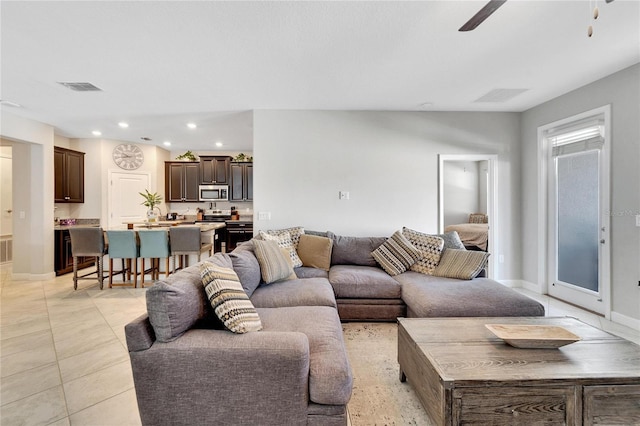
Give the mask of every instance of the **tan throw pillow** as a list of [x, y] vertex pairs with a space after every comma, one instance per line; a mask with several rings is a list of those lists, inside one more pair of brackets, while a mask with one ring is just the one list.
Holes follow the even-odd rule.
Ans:
[[419, 232], [405, 227], [402, 231], [404, 236], [409, 240], [411, 244], [421, 251], [421, 257], [409, 268], [413, 271], [429, 275], [433, 272], [434, 268], [438, 265], [444, 244], [444, 239], [440, 237]]
[[451, 249], [446, 249], [443, 254], [438, 265], [434, 270], [432, 275], [442, 277], [470, 280], [476, 277], [486, 266], [488, 258], [490, 254], [486, 252]]
[[330, 238], [304, 234], [300, 236], [297, 252], [304, 266], [318, 268], [329, 272], [330, 267], [333, 242]]
[[261, 240], [254, 240], [254, 251], [260, 265], [261, 275], [264, 282], [268, 284], [278, 281], [286, 280], [295, 277], [295, 273], [288, 258], [275, 241]]
[[236, 273], [230, 268], [218, 266], [204, 260], [200, 265], [200, 273], [205, 292], [215, 313], [227, 329], [235, 333], [245, 333], [253, 331], [258, 331], [262, 329], [261, 321], [255, 308], [243, 288]]
[[375, 250], [371, 254], [373, 257], [388, 274], [392, 276], [400, 274], [404, 272], [420, 258], [421, 252], [409, 242], [407, 238], [402, 235], [401, 231], [396, 231], [393, 235]]
[[293, 241], [289, 232], [282, 232], [276, 235], [269, 234], [263, 231], [259, 231], [259, 239], [267, 241], [275, 241], [278, 245], [278, 246], [287, 250], [292, 262], [294, 268], [303, 266], [303, 263], [299, 257], [297, 252], [296, 245]]

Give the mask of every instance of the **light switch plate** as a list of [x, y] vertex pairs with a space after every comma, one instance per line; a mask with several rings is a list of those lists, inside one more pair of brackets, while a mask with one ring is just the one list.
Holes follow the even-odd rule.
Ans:
[[258, 215], [258, 219], [261, 220], [271, 220], [271, 213], [269, 212], [259, 212]]
[[349, 200], [349, 195], [350, 195], [348, 191], [340, 191], [339, 194], [339, 199], [342, 200]]

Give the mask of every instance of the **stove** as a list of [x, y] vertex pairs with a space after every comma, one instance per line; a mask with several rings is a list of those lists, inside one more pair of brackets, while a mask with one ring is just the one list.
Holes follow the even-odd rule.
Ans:
[[202, 220], [198, 220], [195, 222], [225, 222], [231, 219], [231, 215], [229, 214], [204, 214]]

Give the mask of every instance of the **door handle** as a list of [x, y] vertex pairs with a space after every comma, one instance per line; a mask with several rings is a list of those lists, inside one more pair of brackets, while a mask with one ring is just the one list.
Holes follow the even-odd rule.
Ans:
[[605, 239], [601, 239], [600, 242], [601, 244], [605, 244]]

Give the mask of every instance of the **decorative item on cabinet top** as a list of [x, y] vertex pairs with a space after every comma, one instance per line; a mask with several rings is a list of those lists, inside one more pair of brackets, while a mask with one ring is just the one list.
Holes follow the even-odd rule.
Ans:
[[191, 151], [189, 150], [184, 153], [176, 157], [176, 160], [197, 161], [198, 161], [198, 159], [194, 153]]

